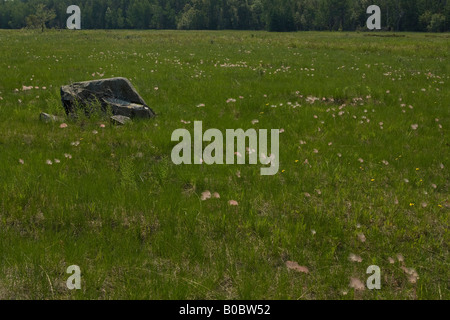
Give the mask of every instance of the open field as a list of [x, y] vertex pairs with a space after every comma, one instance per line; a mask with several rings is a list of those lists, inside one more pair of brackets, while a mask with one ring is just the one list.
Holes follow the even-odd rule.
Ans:
[[[44, 33], [0, 30], [0, 283], [0, 299], [450, 299], [449, 276], [449, 212], [450, 38], [448, 34], [403, 34], [399, 37], [370, 37], [363, 33], [302, 33], [142, 31], [50, 31]], [[170, 156], [176, 142], [171, 142], [172, 131], [181, 127], [193, 131], [193, 121], [203, 121], [203, 129], [280, 129], [280, 170], [275, 176], [260, 176], [261, 165], [173, 165]], [[158, 117], [118, 128], [99, 115], [88, 119], [66, 120], [67, 128], [60, 128], [60, 123], [40, 123], [40, 111], [64, 116], [58, 87], [75, 81], [127, 76]], [[356, 290], [350, 287], [351, 277], [366, 282], [366, 270], [371, 264], [381, 267], [381, 290]], [[66, 288], [67, 266], [80, 265], [83, 289], [70, 291]], [[308, 268], [308, 274], [287, 268], [288, 260]], [[221, 198], [200, 199], [205, 190], [218, 193]], [[238, 201], [238, 206], [229, 205], [230, 200]]]

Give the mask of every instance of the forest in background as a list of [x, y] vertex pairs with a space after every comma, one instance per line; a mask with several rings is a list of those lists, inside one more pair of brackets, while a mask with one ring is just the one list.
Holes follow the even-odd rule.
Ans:
[[82, 29], [148, 29], [225, 30], [229, 29], [242, 30], [293, 31], [351, 31], [366, 30], [366, 21], [369, 16], [366, 12], [367, 7], [374, 4], [381, 8], [382, 16], [382, 29], [386, 31], [450, 32], [450, 1], [444, 0], [128, 0], [0, 0], [0, 29], [18, 29], [33, 26], [33, 18], [39, 5], [45, 5], [46, 9], [54, 13], [46, 24], [46, 28], [65, 28], [68, 15], [65, 10], [71, 5], [78, 5], [81, 9], [81, 17]]

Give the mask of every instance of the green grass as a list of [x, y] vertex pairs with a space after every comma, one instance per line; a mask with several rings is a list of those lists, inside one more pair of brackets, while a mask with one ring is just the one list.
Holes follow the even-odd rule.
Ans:
[[[140, 31], [54, 31], [42, 33], [0, 30], [0, 240], [0, 299], [449, 299], [449, 105], [449, 61], [450, 43], [448, 35], [407, 34], [403, 37], [370, 37], [356, 33], [303, 33]], [[260, 165], [174, 165], [170, 158], [172, 148], [171, 135], [174, 129], [185, 128], [193, 132], [193, 121], [203, 121], [203, 129], [285, 129], [280, 136], [280, 170], [276, 176], [260, 176]], [[77, 81], [96, 79], [117, 76], [128, 77], [158, 117], [149, 121], [139, 121], [117, 128], [101, 117], [67, 122], [69, 128], [61, 129], [58, 123], [44, 124], [38, 120], [40, 111], [64, 116], [58, 87]], [[365, 283], [367, 266], [380, 266], [382, 290], [356, 291], [348, 286], [352, 277]], [[71, 265], [81, 266], [83, 289], [71, 291], [66, 288], [66, 268]], [[286, 268], [286, 261], [295, 261], [309, 269], [309, 275]], [[420, 277], [413, 284], [401, 267], [414, 268]], [[219, 192], [220, 199], [199, 200], [203, 191]], [[362, 257], [361, 263], [348, 260], [351, 253]], [[22, 85], [40, 87], [23, 92]], [[228, 200], [238, 200], [239, 206], [229, 206]], [[313, 103], [308, 102], [308, 96], [320, 98]]]

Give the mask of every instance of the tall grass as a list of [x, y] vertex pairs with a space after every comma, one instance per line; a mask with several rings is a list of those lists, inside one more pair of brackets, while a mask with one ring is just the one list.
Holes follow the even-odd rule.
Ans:
[[[307, 33], [140, 31], [55, 31], [37, 34], [30, 31], [0, 31], [0, 115], [0, 299], [433, 299], [448, 299], [449, 240], [448, 163], [449, 91], [448, 35], [405, 34], [403, 38], [369, 37], [356, 33]], [[172, 131], [181, 127], [193, 131], [193, 121], [203, 121], [203, 129], [285, 129], [280, 136], [280, 172], [274, 176], [261, 176], [257, 165], [175, 165], [170, 161]], [[116, 76], [128, 77], [158, 117], [121, 127], [112, 126], [104, 116], [65, 121], [69, 127], [38, 122], [40, 111], [64, 116], [58, 88], [68, 83]], [[351, 277], [366, 281], [366, 268], [371, 265], [381, 266], [382, 290], [358, 290], [349, 287]], [[70, 265], [81, 266], [83, 289], [71, 291], [65, 286]], [[286, 268], [286, 261], [294, 261], [310, 269], [308, 274]], [[218, 193], [221, 199], [200, 200], [205, 190]], [[238, 206], [229, 205], [228, 200], [238, 201]], [[407, 273], [413, 268], [419, 278]], [[363, 262], [351, 261], [352, 254]]]

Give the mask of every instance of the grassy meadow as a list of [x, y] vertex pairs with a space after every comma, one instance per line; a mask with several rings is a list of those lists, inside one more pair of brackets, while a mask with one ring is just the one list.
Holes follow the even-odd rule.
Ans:
[[[407, 34], [329, 33], [294, 33], [185, 31], [12, 31], [0, 30], [0, 299], [450, 299], [449, 274], [449, 216], [450, 36], [446, 34]], [[280, 129], [280, 170], [275, 176], [260, 176], [261, 165], [173, 165], [170, 155], [176, 143], [170, 140], [173, 130], [184, 127], [193, 133], [194, 121], [203, 121], [203, 129]], [[65, 119], [66, 126], [38, 121], [41, 111], [65, 117], [58, 88], [69, 83], [117, 76], [127, 77], [158, 116], [150, 120], [137, 120], [125, 126], [114, 126], [101, 114], [75, 120]], [[370, 275], [365, 270], [372, 264], [381, 268], [381, 290], [360, 289]], [[72, 264], [81, 267], [81, 290], [68, 290], [66, 268]], [[219, 196], [204, 200], [206, 191]]]

